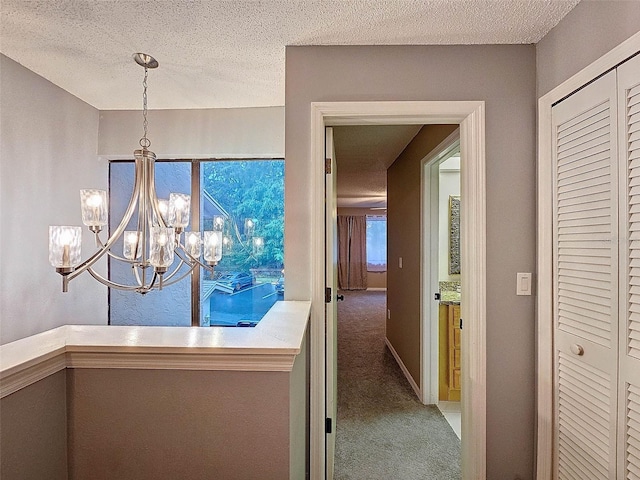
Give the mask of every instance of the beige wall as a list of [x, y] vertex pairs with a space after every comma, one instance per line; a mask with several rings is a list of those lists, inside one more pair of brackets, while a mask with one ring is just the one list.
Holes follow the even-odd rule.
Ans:
[[165, 478], [209, 479], [213, 477], [231, 479], [259, 478], [281, 480], [289, 477], [289, 374], [285, 372], [216, 372], [161, 370], [73, 369], [68, 371], [69, 433], [69, 478], [73, 480], [100, 479], [139, 480]]
[[474, 46], [336, 46], [288, 47], [286, 51], [285, 117], [286, 221], [285, 264], [298, 266], [287, 272], [287, 298], [292, 299], [310, 299], [311, 281], [312, 165], [310, 159], [310, 102], [392, 100], [482, 100], [486, 102], [487, 282], [487, 474], [490, 479], [532, 478], [534, 453], [535, 343], [534, 297], [516, 297], [515, 292], [516, 273], [535, 271], [535, 50], [533, 45], [478, 45]]
[[4, 480], [81, 480], [208, 479], [215, 478], [234, 479], [297, 480], [305, 478], [309, 466], [308, 377], [309, 369], [308, 338], [306, 334], [291, 372], [208, 371], [111, 369], [69, 369], [55, 373], [0, 400], [0, 477]]
[[[367, 271], [367, 289], [379, 289], [387, 287], [387, 272], [377, 272]], [[363, 216], [370, 215], [386, 215], [386, 211], [368, 208], [338, 207], [337, 212], [338, 215], [359, 215]]]
[[[62, 280], [48, 261], [48, 225], [81, 225], [79, 189], [84, 188], [107, 188], [107, 163], [96, 158], [99, 111], [10, 59], [0, 54], [0, 243], [2, 247], [2, 267], [0, 271], [0, 343], [6, 343], [65, 324], [107, 324], [107, 290], [87, 275], [72, 281], [68, 293], [62, 294]], [[83, 232], [83, 258], [94, 252], [94, 241], [85, 228]], [[104, 273], [104, 262], [97, 270]]]
[[640, 2], [636, 0], [582, 0], [567, 16], [536, 45], [537, 65], [537, 81], [538, 97], [542, 96], [636, 33], [640, 32]]
[[0, 477], [4, 480], [67, 480], [67, 422], [66, 399], [66, 373], [61, 371], [5, 397], [0, 400]]
[[[458, 125], [425, 125], [417, 134], [387, 171], [388, 219], [388, 270], [387, 307], [390, 312], [390, 318], [386, 322], [386, 336], [402, 360], [417, 385], [421, 384], [420, 348], [421, 328], [421, 259], [422, 161], [429, 153], [458, 128]], [[403, 268], [399, 268], [399, 257], [403, 258]]]

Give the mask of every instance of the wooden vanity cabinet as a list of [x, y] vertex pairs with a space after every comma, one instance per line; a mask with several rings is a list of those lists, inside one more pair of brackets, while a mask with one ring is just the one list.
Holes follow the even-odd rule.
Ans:
[[448, 396], [449, 401], [460, 401], [461, 376], [461, 340], [460, 317], [460, 305], [448, 305], [448, 367]]

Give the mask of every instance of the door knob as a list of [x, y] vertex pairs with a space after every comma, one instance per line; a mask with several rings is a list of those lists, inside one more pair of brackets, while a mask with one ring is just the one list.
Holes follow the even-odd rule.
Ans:
[[573, 344], [570, 348], [572, 353], [573, 353], [576, 355], [581, 356], [584, 354], [584, 350], [582, 346], [577, 344]]
[[338, 301], [344, 301], [344, 295], [342, 295], [338, 294], [336, 297]]

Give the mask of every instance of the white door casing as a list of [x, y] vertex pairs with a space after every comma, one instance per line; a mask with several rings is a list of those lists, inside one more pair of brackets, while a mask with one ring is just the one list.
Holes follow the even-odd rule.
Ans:
[[461, 154], [465, 166], [461, 173], [461, 195], [470, 200], [463, 205], [461, 215], [462, 269], [465, 273], [461, 288], [465, 301], [462, 307], [462, 316], [465, 320], [465, 334], [462, 341], [462, 383], [467, 386], [462, 392], [462, 470], [464, 479], [482, 480], [486, 478], [486, 207], [485, 184], [485, 123], [484, 102], [480, 101], [406, 101], [402, 102], [332, 102], [311, 104], [311, 156], [313, 176], [311, 249], [312, 267], [312, 309], [310, 330], [311, 354], [311, 397], [310, 401], [311, 443], [311, 479], [318, 480], [326, 478], [326, 440], [325, 436], [326, 382], [325, 336], [326, 332], [324, 304], [326, 259], [325, 230], [325, 127], [339, 125], [460, 124]]

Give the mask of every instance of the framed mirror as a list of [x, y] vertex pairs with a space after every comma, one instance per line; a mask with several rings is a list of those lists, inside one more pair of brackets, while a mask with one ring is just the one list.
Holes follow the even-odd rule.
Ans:
[[460, 196], [455, 196], [451, 195], [449, 198], [449, 275], [461, 274], [460, 269]]

